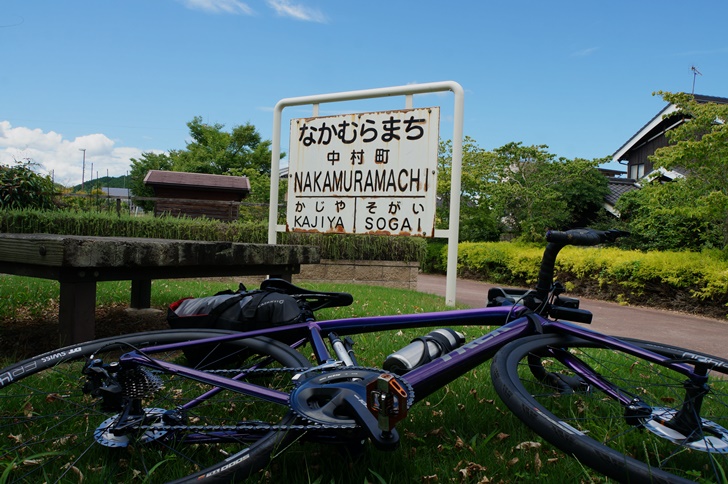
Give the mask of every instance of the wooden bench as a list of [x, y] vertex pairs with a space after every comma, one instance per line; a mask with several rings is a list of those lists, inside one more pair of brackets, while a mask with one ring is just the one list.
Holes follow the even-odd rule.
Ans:
[[56, 280], [60, 282], [60, 301], [59, 316], [61, 344], [70, 344], [94, 339], [95, 329], [96, 283], [100, 281], [131, 280], [131, 308], [150, 308], [151, 296], [151, 280], [158, 279], [189, 278], [259, 275], [290, 279], [292, 274], [300, 273], [300, 264], [319, 263], [320, 256], [316, 248], [304, 246], [253, 244], [225, 242], [206, 242], [158, 239], [69, 236], [42, 234], [0, 234], [0, 273]]

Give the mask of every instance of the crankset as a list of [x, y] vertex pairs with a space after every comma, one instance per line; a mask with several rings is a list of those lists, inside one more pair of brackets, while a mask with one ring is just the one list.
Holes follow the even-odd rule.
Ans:
[[294, 389], [290, 396], [289, 404], [293, 412], [307, 422], [327, 428], [346, 428], [357, 423], [368, 435], [377, 448], [388, 450], [396, 448], [399, 438], [394, 426], [396, 422], [404, 418], [413, 401], [414, 394], [410, 385], [400, 378], [377, 369], [359, 368], [348, 368], [339, 370], [328, 371], [305, 379]]

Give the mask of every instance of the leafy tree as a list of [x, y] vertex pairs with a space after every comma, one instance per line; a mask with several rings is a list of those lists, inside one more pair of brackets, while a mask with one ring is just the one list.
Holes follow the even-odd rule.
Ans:
[[672, 145], [658, 149], [651, 158], [655, 166], [670, 170], [682, 168], [688, 171], [689, 177], [707, 192], [718, 191], [728, 196], [728, 125], [728, 104], [706, 103], [698, 103], [690, 94], [659, 92], [667, 102], [675, 104], [679, 109], [670, 116], [677, 117], [687, 116], [690, 120], [665, 133]]
[[196, 117], [187, 124], [192, 140], [184, 150], [176, 152], [172, 155], [175, 170], [188, 172], [218, 174], [228, 174], [233, 170], [252, 170], [256, 173], [263, 174], [270, 173], [270, 141], [262, 141], [261, 137], [254, 126], [248, 123], [244, 125], [234, 127], [230, 133], [223, 131], [224, 125], [220, 124], [205, 124], [200, 117]]
[[[248, 177], [251, 184], [251, 196], [245, 201], [253, 203], [267, 203], [269, 196], [271, 149], [271, 141], [263, 141], [254, 126], [248, 123], [244, 125], [235, 127], [229, 132], [224, 131], [224, 124], [205, 124], [200, 116], [187, 123], [191, 139], [184, 150], [172, 150], [167, 154], [144, 153], [140, 159], [132, 159], [129, 187], [136, 196], [154, 197], [153, 190], [142, 183], [148, 170], [165, 170], [195, 173], [218, 174]], [[267, 210], [255, 209], [240, 211], [245, 216], [267, 216]], [[143, 202], [139, 204], [146, 210], [153, 209], [153, 202]]]
[[[152, 188], [144, 184], [144, 179], [149, 170], [173, 170], [173, 164], [171, 156], [165, 153], [156, 153], [146, 152], [138, 159], [131, 158], [131, 167], [129, 181], [129, 188], [134, 195], [140, 197], [154, 197], [154, 192]], [[139, 201], [136, 203], [146, 211], [152, 211], [154, 206], [153, 201]]]
[[716, 212], [718, 192], [713, 192], [713, 196], [703, 197], [693, 180], [684, 178], [668, 183], [653, 183], [645, 185], [642, 189], [630, 192], [622, 196], [617, 205], [622, 221], [626, 222], [627, 228], [632, 234], [624, 243], [631, 247], [646, 250], [700, 250], [707, 247], [722, 247], [723, 234], [721, 224], [715, 221], [720, 216]]
[[54, 187], [52, 179], [48, 176], [40, 175], [33, 170], [35, 164], [30, 160], [19, 161], [15, 160], [15, 166], [0, 165], [0, 209], [23, 209], [27, 208], [44, 209], [52, 209], [56, 207], [54, 200]]
[[[480, 148], [472, 138], [466, 137], [463, 142], [462, 153], [462, 162], [459, 241], [493, 241], [498, 240], [501, 232], [501, 224], [492, 209], [487, 190], [490, 181], [489, 160], [491, 154]], [[438, 164], [438, 204], [436, 217], [438, 227], [446, 228], [449, 224], [450, 208], [452, 161], [452, 144], [450, 140], [440, 142]]]
[[679, 110], [676, 115], [688, 115], [690, 120], [665, 133], [672, 144], [657, 150], [651, 159], [656, 166], [671, 170], [679, 167], [687, 170], [689, 180], [698, 197], [697, 201], [716, 215], [715, 221], [722, 227], [723, 235], [722, 246], [728, 245], [728, 125], [728, 104], [706, 103], [697, 103], [693, 96], [683, 93], [676, 94], [664, 92], [660, 92], [664, 99], [678, 106]]
[[658, 179], [645, 183], [642, 189], [623, 196], [617, 206], [641, 248], [666, 250], [671, 249], [694, 249], [715, 247], [724, 248], [728, 243], [728, 126], [728, 105], [712, 103], [698, 103], [691, 94], [659, 92], [666, 101], [674, 104], [679, 108], [672, 116], [689, 119], [666, 133], [671, 144], [657, 150], [650, 159], [656, 168], [685, 171], [686, 175], [684, 179], [662, 184]]
[[[473, 139], [466, 137], [463, 144], [460, 236], [462, 240], [497, 240], [505, 224], [524, 240], [542, 240], [546, 229], [563, 229], [590, 224], [602, 211], [603, 201], [608, 191], [607, 180], [595, 167], [604, 160], [565, 159], [556, 157], [546, 151], [547, 146], [524, 146], [520, 143], [509, 143], [490, 152], [479, 148]], [[438, 191], [443, 203], [438, 212], [438, 221], [445, 223], [448, 219], [451, 161], [451, 142], [441, 142]]]
[[553, 154], [546, 152], [546, 145], [524, 146], [520, 143], [509, 143], [496, 149], [492, 158], [493, 172], [490, 192], [494, 206], [516, 233], [524, 240], [542, 240], [546, 230], [551, 229], [561, 230], [586, 225], [598, 216], [609, 188], [607, 180], [597, 169], [598, 164], [604, 160], [593, 160], [556, 158]]

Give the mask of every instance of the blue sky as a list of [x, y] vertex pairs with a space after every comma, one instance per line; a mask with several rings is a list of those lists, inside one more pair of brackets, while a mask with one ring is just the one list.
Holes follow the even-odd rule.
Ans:
[[[195, 115], [230, 128], [250, 121], [266, 139], [272, 138], [273, 106], [283, 98], [448, 80], [459, 82], [465, 90], [465, 133], [487, 150], [512, 141], [548, 145], [551, 153], [568, 158], [599, 158], [611, 155], [665, 105], [661, 98], [652, 96], [653, 91], [692, 91], [694, 65], [699, 69], [695, 93], [728, 97], [728, 39], [725, 35], [728, 3], [721, 1], [545, 1], [323, 0], [4, 0], [0, 5], [0, 164], [30, 157], [64, 185], [81, 182], [82, 149], [86, 149], [86, 179], [97, 176], [125, 174], [132, 158], [146, 151], [182, 150], [189, 139], [187, 124]], [[403, 98], [321, 106], [321, 114], [404, 108]], [[452, 94], [417, 96], [415, 107], [438, 105], [442, 108], [441, 137], [452, 137]], [[304, 107], [284, 110], [285, 118], [311, 115]]]

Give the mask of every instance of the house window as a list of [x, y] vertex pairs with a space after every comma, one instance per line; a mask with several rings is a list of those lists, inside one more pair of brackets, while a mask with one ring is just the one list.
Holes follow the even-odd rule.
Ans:
[[629, 167], [629, 177], [636, 180], [644, 177], [645, 175], [644, 170], [645, 172], [645, 166], [643, 162], [639, 164], [631, 164]]

